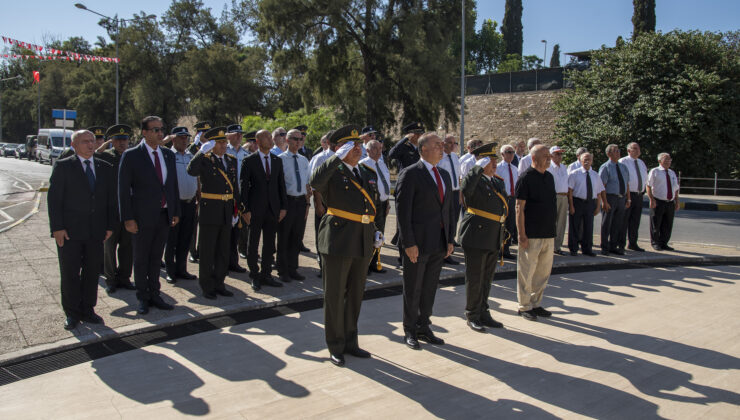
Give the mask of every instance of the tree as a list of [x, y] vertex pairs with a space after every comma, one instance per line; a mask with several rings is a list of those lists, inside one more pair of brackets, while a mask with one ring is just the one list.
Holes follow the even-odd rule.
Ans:
[[559, 44], [555, 44], [553, 47], [550, 64], [551, 69], [552, 68], [559, 67], [561, 66], [560, 61], [560, 56], [561, 52], [560, 49]]
[[494, 72], [503, 60], [505, 55], [505, 46], [503, 37], [497, 30], [497, 22], [487, 18], [483, 23], [481, 29], [475, 33], [472, 42], [468, 44], [471, 60], [474, 65], [474, 69], [471, 73], [475, 74], [488, 73]]
[[502, 24], [501, 30], [505, 44], [505, 54], [517, 54], [521, 57], [523, 50], [523, 38], [522, 15], [523, 9], [522, 0], [506, 0], [504, 18]]
[[655, 9], [655, 0], [633, 0], [633, 4], [634, 10], [632, 19], [633, 27], [633, 39], [643, 33], [654, 33], [655, 31], [656, 20]]
[[[740, 173], [740, 57], [738, 53], [737, 32], [726, 34], [672, 31], [666, 34], [645, 33], [619, 48], [603, 48], [593, 52], [590, 70], [569, 72], [568, 76], [575, 88], [564, 91], [555, 108], [562, 113], [556, 124], [556, 134], [561, 146], [572, 152], [581, 145], [596, 152], [597, 160], [604, 161], [603, 150], [608, 143], [618, 143], [623, 149], [631, 140], [640, 143], [645, 162], [652, 166], [656, 165], [656, 155], [661, 152], [672, 153], [674, 168], [690, 176], [705, 177], [717, 172], [723, 177], [736, 176]], [[696, 165], [698, 153], [702, 164]]]

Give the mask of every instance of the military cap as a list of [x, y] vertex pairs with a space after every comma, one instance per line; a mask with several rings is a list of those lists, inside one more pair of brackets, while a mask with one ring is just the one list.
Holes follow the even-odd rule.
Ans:
[[482, 157], [497, 157], [496, 152], [496, 147], [498, 143], [492, 142], [483, 145], [473, 150], [472, 152], [475, 156]]
[[359, 140], [359, 133], [360, 127], [356, 125], [347, 125], [337, 129], [331, 133], [328, 139], [331, 144], [340, 145], [344, 144], [348, 141], [352, 141]]
[[196, 132], [203, 132], [208, 130], [211, 129], [211, 122], [209, 121], [198, 121], [194, 126]]
[[225, 135], [228, 128], [222, 126], [220, 127], [216, 127], [212, 128], [206, 132], [203, 136], [206, 141], [214, 140], [217, 141], [225, 141], [226, 139]]
[[106, 127], [100, 126], [94, 126], [87, 128], [87, 130], [93, 133], [96, 138], [101, 138], [105, 137], [106, 129]]
[[123, 124], [117, 124], [119, 125], [114, 125], [108, 128], [105, 132], [105, 139], [129, 139], [132, 135], [132, 129], [130, 126]]
[[425, 131], [421, 122], [413, 122], [408, 124], [403, 127], [403, 132], [404, 134], [413, 133], [422, 133]]
[[226, 132], [229, 133], [243, 133], [242, 126], [238, 124], [232, 124], [234, 125], [229, 125]]
[[308, 128], [306, 125], [300, 125], [293, 128], [294, 129], [300, 131], [305, 137]]
[[175, 127], [171, 130], [171, 134], [177, 136], [186, 136], [190, 137], [191, 136], [189, 132], [188, 131], [187, 127], [181, 126], [177, 126], [179, 127]]
[[367, 127], [363, 127], [361, 131], [361, 135], [369, 134], [373, 133], [377, 133], [377, 131], [372, 127], [374, 126], [365, 126]]
[[252, 141], [256, 141], [256, 137], [257, 131], [250, 131], [243, 135], [244, 138], [247, 142]]

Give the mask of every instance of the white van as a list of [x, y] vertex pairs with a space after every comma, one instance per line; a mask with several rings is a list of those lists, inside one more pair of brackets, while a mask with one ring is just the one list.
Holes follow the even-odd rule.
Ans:
[[40, 162], [48, 161], [53, 166], [54, 162], [65, 149], [71, 147], [71, 137], [74, 131], [69, 129], [47, 128], [39, 130], [37, 137], [36, 159]]

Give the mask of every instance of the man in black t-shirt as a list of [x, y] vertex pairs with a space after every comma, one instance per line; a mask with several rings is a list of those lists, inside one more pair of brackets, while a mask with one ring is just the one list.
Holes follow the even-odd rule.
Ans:
[[515, 190], [516, 200], [516, 221], [519, 245], [519, 251], [517, 255], [517, 274], [519, 313], [525, 319], [535, 321], [537, 316], [548, 317], [552, 314], [540, 306], [545, 288], [551, 272], [553, 257], [557, 206], [554, 179], [551, 173], [546, 170], [550, 164], [549, 150], [543, 145], [538, 145], [531, 149], [532, 165], [518, 179]]

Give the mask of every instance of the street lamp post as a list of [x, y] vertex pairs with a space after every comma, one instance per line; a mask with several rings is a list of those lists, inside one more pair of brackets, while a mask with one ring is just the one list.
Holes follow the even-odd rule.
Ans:
[[546, 61], [547, 47], [547, 40], [541, 40], [542, 43], [544, 43], [544, 50], [543, 67], [542, 65], [543, 69], [546, 65]]
[[87, 11], [100, 16], [112, 23], [115, 27], [115, 36], [114, 40], [115, 48], [115, 67], [116, 77], [115, 81], [116, 85], [115, 98], [115, 120], [116, 124], [119, 124], [119, 74], [118, 51], [119, 46], [118, 44], [118, 40], [120, 29], [120, 25], [126, 22], [156, 18], [156, 15], [149, 15], [141, 18], [125, 19], [119, 19], [117, 15], [113, 18], [87, 8], [84, 4], [77, 3], [73, 5], [79, 9]]
[[464, 143], [465, 139], [464, 137], [465, 107], [465, 0], [461, 0], [461, 31], [462, 35], [461, 44], [461, 103], [460, 134], [460, 138], [459, 142]]
[[[3, 139], [2, 134], [2, 108], [1, 103], [2, 105], [1, 98], [1, 87], [0, 89], [0, 141], [1, 143]], [[13, 80], [20, 79], [23, 77], [20, 75], [16, 75], [16, 76], [8, 78], [0, 79], [0, 83], [3, 82]]]

